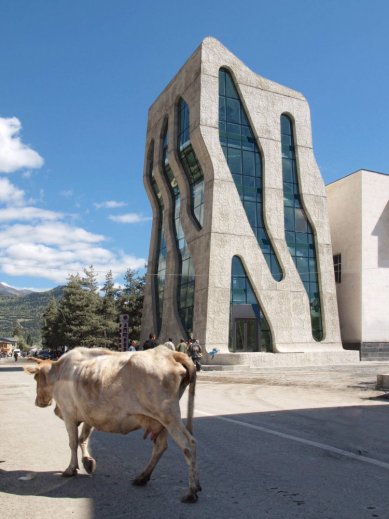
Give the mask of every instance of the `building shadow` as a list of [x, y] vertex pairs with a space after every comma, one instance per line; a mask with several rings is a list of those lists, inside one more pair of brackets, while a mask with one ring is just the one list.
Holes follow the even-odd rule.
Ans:
[[62, 478], [58, 472], [32, 472], [26, 467], [13, 471], [0, 470], [0, 489], [3, 493], [21, 496], [43, 496], [53, 499], [86, 499], [90, 502], [89, 517], [96, 519], [135, 518], [236, 518], [322, 518], [363, 519], [373, 517], [385, 518], [389, 507], [389, 495], [383, 491], [382, 483], [389, 480], [389, 446], [383, 443], [389, 417], [387, 405], [378, 405], [322, 408], [213, 416], [195, 419], [195, 434], [198, 444], [198, 460], [200, 477], [203, 489], [195, 505], [181, 504], [180, 499], [187, 489], [187, 468], [181, 452], [171, 440], [148, 485], [144, 487], [134, 487], [131, 482], [148, 461], [152, 446], [149, 440], [144, 441], [141, 430], [126, 436], [101, 433], [93, 433], [91, 441], [91, 450], [97, 462], [97, 472], [92, 476], [81, 473], [73, 478]]
[[372, 234], [377, 237], [378, 241], [378, 248], [377, 255], [378, 267], [383, 268], [389, 268], [389, 201], [388, 201], [376, 224]]

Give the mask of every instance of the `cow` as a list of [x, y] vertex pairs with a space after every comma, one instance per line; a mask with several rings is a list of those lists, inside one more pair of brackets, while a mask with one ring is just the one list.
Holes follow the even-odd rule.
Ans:
[[[76, 475], [78, 467], [77, 448], [81, 448], [83, 465], [87, 473], [93, 473], [96, 469], [96, 462], [88, 450], [88, 441], [93, 430], [125, 434], [140, 428], [144, 429], [144, 439], [150, 435], [153, 442], [153, 451], [148, 464], [132, 483], [136, 485], [145, 485], [149, 480], [152, 472], [167, 447], [167, 434], [169, 433], [182, 451], [189, 470], [189, 490], [182, 498], [182, 502], [196, 502], [197, 492], [201, 490], [197, 471], [196, 442], [192, 434], [196, 372], [195, 366], [189, 357], [183, 353], [170, 351], [163, 345], [147, 351], [135, 352], [116, 352], [100, 348], [91, 349], [79, 347], [68, 352], [56, 361], [35, 359], [36, 365], [25, 367], [25, 371], [33, 375], [37, 383], [36, 405], [43, 408], [51, 405], [55, 399], [55, 414], [64, 421], [68, 433], [71, 456], [69, 465], [61, 475], [68, 477]], [[187, 426], [182, 423], [179, 401], [187, 386], [189, 387]], [[81, 432], [78, 438], [78, 426], [82, 424]]]

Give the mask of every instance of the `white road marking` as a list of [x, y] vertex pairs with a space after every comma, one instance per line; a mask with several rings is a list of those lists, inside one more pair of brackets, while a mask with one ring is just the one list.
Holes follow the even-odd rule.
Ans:
[[389, 470], [389, 463], [381, 461], [365, 456], [357, 454], [325, 444], [285, 433], [265, 427], [252, 424], [223, 416], [219, 416], [196, 409], [196, 412], [205, 416], [209, 416], [219, 420], [231, 423], [262, 432], [307, 445], [329, 452], [336, 454], [358, 461], [381, 467]]

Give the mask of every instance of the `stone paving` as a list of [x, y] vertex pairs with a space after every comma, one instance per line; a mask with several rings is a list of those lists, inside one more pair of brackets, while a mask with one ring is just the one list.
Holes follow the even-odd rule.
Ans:
[[219, 382], [272, 385], [285, 386], [313, 387], [335, 389], [363, 390], [368, 391], [377, 396], [383, 392], [376, 389], [377, 374], [389, 373], [389, 362], [359, 362], [358, 364], [331, 366], [313, 366], [251, 369], [243, 372], [201, 371], [199, 375], [199, 380]]

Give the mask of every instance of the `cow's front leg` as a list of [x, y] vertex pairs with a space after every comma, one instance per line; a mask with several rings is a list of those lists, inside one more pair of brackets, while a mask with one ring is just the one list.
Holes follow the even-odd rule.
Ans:
[[142, 473], [137, 476], [133, 482], [134, 485], [142, 486], [147, 484], [156, 465], [164, 452], [167, 448], [167, 432], [164, 427], [158, 434], [153, 445], [152, 455], [148, 464], [142, 472]]
[[81, 433], [78, 440], [82, 453], [82, 462], [85, 469], [88, 474], [94, 473], [96, 469], [96, 462], [94, 458], [90, 454], [88, 448], [90, 436], [94, 428], [88, 424], [84, 422], [82, 428]]
[[78, 464], [77, 452], [78, 446], [78, 426], [77, 422], [71, 421], [65, 418], [65, 423], [69, 438], [69, 446], [71, 450], [71, 458], [70, 463], [66, 470], [61, 475], [65, 477], [69, 477], [73, 476], [77, 474]]

